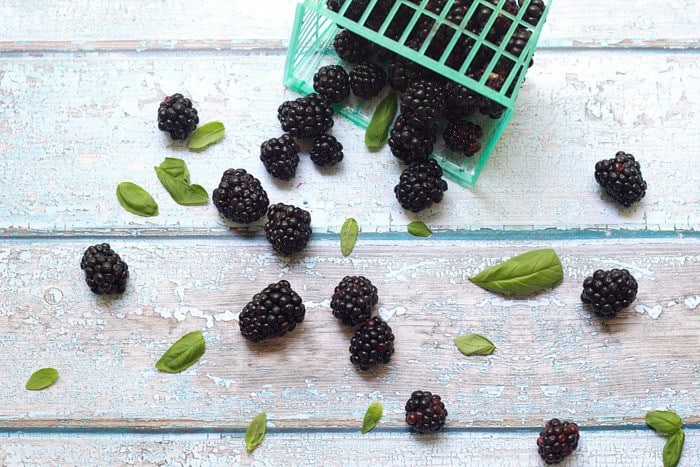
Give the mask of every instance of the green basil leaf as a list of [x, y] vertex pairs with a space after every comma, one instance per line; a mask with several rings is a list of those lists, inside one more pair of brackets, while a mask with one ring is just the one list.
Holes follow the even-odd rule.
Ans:
[[683, 448], [685, 436], [683, 430], [679, 430], [670, 436], [667, 440], [663, 450], [663, 467], [676, 467], [679, 463]]
[[149, 193], [139, 186], [130, 182], [122, 182], [117, 187], [116, 192], [117, 198], [121, 206], [127, 211], [140, 216], [149, 217], [158, 215], [158, 205]]
[[166, 158], [159, 166], [159, 168], [174, 178], [183, 180], [188, 186], [190, 182], [190, 174], [187, 167], [185, 162], [181, 159], [175, 158]]
[[676, 413], [668, 411], [651, 411], [646, 413], [645, 420], [646, 424], [658, 432], [667, 435], [672, 435], [682, 428], [682, 420]]
[[26, 390], [41, 390], [46, 388], [54, 384], [58, 377], [58, 370], [51, 368], [43, 368], [33, 373], [28, 380], [25, 386]]
[[223, 123], [216, 121], [212, 121], [197, 128], [190, 137], [188, 143], [188, 148], [196, 150], [204, 148], [209, 145], [218, 142], [223, 137], [225, 129]]
[[397, 109], [397, 100], [396, 93], [392, 91], [377, 106], [365, 133], [365, 143], [368, 148], [373, 149], [379, 149], [386, 143], [388, 135], [389, 128], [395, 117]]
[[348, 218], [343, 224], [340, 231], [341, 251], [343, 256], [347, 257], [352, 251], [355, 245], [358, 235], [359, 231], [359, 227], [357, 221], [353, 218]]
[[195, 205], [207, 203], [209, 196], [207, 191], [199, 185], [190, 185], [182, 179], [176, 178], [170, 175], [164, 170], [159, 167], [154, 167], [159, 180], [177, 203], [183, 205]]
[[375, 428], [379, 420], [381, 419], [383, 411], [383, 407], [381, 403], [373, 402], [368, 408], [364, 416], [361, 431], [362, 434], [365, 434]]
[[170, 373], [178, 373], [183, 371], [191, 366], [198, 361], [205, 351], [205, 341], [201, 331], [194, 331], [185, 335], [172, 345], [162, 356], [155, 365], [158, 370]]
[[469, 277], [470, 281], [487, 290], [503, 294], [526, 295], [534, 293], [545, 288], [554, 286], [563, 280], [563, 272], [561, 262], [552, 248], [546, 248], [527, 252], [484, 270], [475, 276]]
[[263, 412], [253, 418], [246, 431], [245, 440], [246, 448], [247, 452], [251, 452], [262, 443], [266, 431], [267, 415]]
[[495, 346], [489, 339], [477, 334], [470, 334], [468, 335], [460, 336], [454, 339], [455, 344], [461, 353], [468, 356], [478, 355], [483, 356], [490, 355], [495, 351]]
[[407, 230], [409, 234], [420, 237], [428, 237], [432, 235], [432, 231], [428, 228], [426, 224], [421, 221], [414, 221], [407, 226]]

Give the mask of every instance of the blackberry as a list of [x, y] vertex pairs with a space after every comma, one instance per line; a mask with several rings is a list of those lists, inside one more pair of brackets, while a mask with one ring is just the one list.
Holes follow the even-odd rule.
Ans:
[[528, 5], [524, 14], [523, 15], [523, 20], [535, 26], [537, 25], [543, 15], [545, 9], [545, 5], [543, 0], [531, 0]]
[[478, 141], [483, 135], [481, 127], [476, 124], [462, 120], [455, 120], [448, 123], [443, 135], [443, 138], [447, 146], [454, 151], [469, 157], [473, 156], [477, 152], [481, 149], [481, 145]]
[[445, 114], [448, 118], [457, 119], [467, 117], [474, 113], [484, 104], [486, 99], [477, 93], [469, 89], [454, 82], [450, 81], [445, 86], [445, 95], [446, 101]]
[[506, 51], [507, 51], [517, 57], [521, 55], [529, 40], [533, 32], [519, 26], [515, 33], [511, 37], [506, 47]]
[[288, 281], [282, 280], [276, 283], [271, 284], [254, 296], [250, 302], [246, 304], [239, 316], [239, 327], [243, 336], [255, 342], [274, 337], [279, 337], [295, 329], [296, 325], [304, 320], [305, 314], [305, 307], [300, 296], [292, 288]]
[[394, 187], [395, 194], [402, 207], [413, 212], [418, 212], [429, 207], [434, 203], [438, 203], [442, 200], [444, 192], [447, 190], [447, 183], [441, 178], [442, 174], [442, 170], [438, 164], [433, 159], [422, 162], [418, 162], [411, 165], [401, 174], [399, 184]]
[[290, 255], [302, 251], [306, 246], [310, 238], [312, 232], [311, 227], [311, 218], [309, 212], [291, 205], [287, 205], [282, 203], [277, 203], [269, 206], [267, 214], [267, 221], [265, 225], [266, 238], [272, 245], [275, 250], [284, 255]]
[[350, 88], [349, 75], [341, 65], [329, 65], [320, 68], [313, 78], [313, 87], [315, 91], [328, 100], [333, 103], [338, 103], [343, 101], [349, 96]]
[[567, 421], [562, 422], [558, 419], [554, 418], [546, 423], [543, 431], [541, 431], [537, 440], [538, 452], [546, 464], [556, 464], [561, 462], [573, 452], [577, 448], [579, 439], [579, 429], [576, 423]]
[[487, 116], [492, 119], [500, 119], [503, 115], [506, 109], [503, 105], [489, 99], [486, 99], [484, 104], [479, 108], [480, 113]]
[[298, 98], [292, 101], [285, 101], [278, 109], [278, 118], [281, 123], [282, 129], [294, 138], [313, 138], [321, 135], [333, 126], [333, 109], [326, 102], [324, 98], [317, 94], [311, 93], [304, 97]]
[[398, 116], [391, 130], [388, 142], [393, 155], [404, 162], [408, 164], [427, 160], [433, 149], [433, 145], [436, 141], [437, 125], [432, 119], [420, 118], [420, 112], [416, 114], [412, 113], [403, 113]]
[[335, 289], [331, 301], [331, 307], [333, 316], [341, 320], [344, 325], [353, 326], [367, 321], [371, 316], [373, 308], [378, 302], [378, 295], [377, 288], [372, 284], [370, 280], [363, 276], [345, 276]]
[[122, 260], [118, 254], [111, 249], [109, 244], [104, 243], [91, 246], [85, 251], [80, 264], [81, 269], [85, 271], [85, 279], [92, 292], [98, 295], [109, 294], [120, 294], [124, 292], [129, 274], [128, 265]]
[[410, 82], [406, 90], [400, 97], [401, 109], [402, 112], [415, 112], [422, 108], [428, 117], [436, 119], [443, 115], [446, 104], [444, 89], [444, 85], [437, 80], [427, 78], [423, 78]]
[[186, 140], [195, 129], [199, 121], [197, 111], [192, 105], [192, 101], [179, 93], [166, 97], [161, 103], [158, 110], [158, 126], [161, 131], [168, 132], [173, 140]]
[[371, 62], [364, 62], [355, 66], [350, 73], [350, 87], [354, 95], [366, 99], [371, 98], [379, 94], [386, 84], [387, 76], [383, 68]]
[[373, 317], [366, 321], [355, 333], [351, 340], [350, 349], [351, 356], [350, 361], [355, 365], [359, 365], [360, 369], [366, 371], [371, 367], [380, 363], [384, 364], [388, 363], [394, 352], [394, 335], [391, 329], [387, 323], [379, 317]]
[[269, 199], [259, 180], [242, 169], [229, 169], [224, 172], [218, 187], [214, 191], [212, 196], [214, 204], [220, 213], [226, 218], [241, 224], [248, 224], [256, 221], [266, 214], [269, 203]]
[[368, 58], [371, 54], [371, 47], [370, 42], [362, 37], [347, 30], [342, 30], [334, 38], [333, 46], [340, 59], [350, 63], [358, 63]]
[[628, 270], [624, 269], [620, 269], [604, 270], [600, 269], [595, 271], [593, 275], [586, 278], [583, 283], [583, 291], [581, 295], [581, 300], [585, 303], [590, 304], [597, 316], [604, 318], [613, 318], [621, 310], [627, 307], [635, 300], [638, 289], [638, 283]]
[[405, 421], [416, 433], [424, 433], [435, 432], [441, 430], [445, 423], [448, 413], [439, 395], [426, 391], [414, 391], [405, 406], [406, 416]]
[[640, 201], [645, 195], [647, 187], [647, 183], [643, 179], [639, 162], [635, 160], [634, 156], [623, 151], [618, 151], [614, 158], [605, 160], [598, 161], [595, 166], [595, 179], [614, 200], [628, 208], [632, 203]]
[[317, 166], [328, 167], [336, 164], [342, 161], [343, 157], [343, 146], [334, 136], [325, 134], [315, 139], [309, 151], [311, 159]]
[[272, 138], [262, 143], [260, 159], [263, 163], [267, 171], [274, 177], [284, 180], [290, 180], [295, 176], [296, 170], [299, 163], [299, 158], [298, 153], [300, 149], [295, 140], [287, 133], [278, 138]]
[[411, 81], [415, 81], [428, 75], [428, 70], [412, 61], [399, 57], [389, 63], [387, 67], [387, 79], [389, 84], [392, 89], [398, 92], [404, 92]]
[[[350, 4], [345, 12], [344, 16], [356, 22], [362, 15], [369, 4], [369, 0], [350, 0]], [[326, 3], [327, 8], [335, 12], [339, 12], [341, 8], [344, 4], [346, 0], [327, 0]]]

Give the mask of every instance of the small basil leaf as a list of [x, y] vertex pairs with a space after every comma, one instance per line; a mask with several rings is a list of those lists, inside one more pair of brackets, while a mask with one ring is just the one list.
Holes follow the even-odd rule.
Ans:
[[198, 361], [205, 351], [205, 341], [201, 331], [193, 331], [182, 337], [169, 348], [156, 363], [156, 368], [161, 371], [171, 373], [178, 373], [183, 371], [191, 366]]
[[251, 452], [262, 443], [266, 431], [267, 415], [263, 412], [254, 417], [246, 430], [245, 439], [246, 448], [247, 452]]
[[490, 291], [504, 294], [525, 295], [531, 294], [548, 287], [552, 287], [563, 280], [563, 272], [561, 262], [552, 248], [532, 250], [486, 269], [475, 276], [469, 277], [470, 281], [483, 288]]
[[122, 182], [117, 186], [116, 193], [117, 198], [121, 206], [127, 211], [140, 216], [149, 217], [158, 215], [158, 205], [149, 193], [139, 186], [130, 182]]
[[672, 435], [682, 428], [682, 420], [676, 413], [668, 411], [651, 411], [646, 413], [645, 420], [646, 424], [658, 432], [667, 435]]
[[490, 340], [478, 334], [470, 334], [455, 338], [454, 343], [462, 354], [469, 356], [478, 355], [482, 356], [491, 355], [495, 349], [495, 345]]
[[364, 416], [361, 431], [362, 434], [365, 434], [375, 428], [379, 420], [381, 419], [383, 411], [383, 407], [381, 403], [373, 402], [368, 408]]
[[667, 440], [663, 450], [663, 467], [676, 467], [679, 463], [683, 448], [685, 436], [683, 430], [679, 430], [670, 436]]
[[420, 237], [428, 237], [432, 235], [432, 231], [428, 228], [426, 224], [421, 221], [414, 221], [407, 226], [407, 230], [409, 234]]
[[396, 93], [392, 91], [377, 106], [365, 133], [365, 143], [368, 148], [373, 149], [378, 149], [382, 147], [387, 140], [388, 129], [393, 121], [397, 110], [397, 100]]
[[183, 205], [194, 205], [207, 203], [209, 196], [207, 191], [202, 187], [198, 185], [190, 185], [182, 179], [175, 178], [159, 167], [154, 167], [159, 180], [177, 203]]
[[353, 218], [348, 218], [343, 224], [340, 231], [341, 251], [343, 256], [347, 257], [352, 251], [355, 245], [358, 235], [359, 231], [359, 227], [357, 221]]
[[190, 184], [190, 174], [187, 167], [185, 163], [182, 159], [174, 158], [166, 158], [159, 166], [159, 168], [174, 178], [183, 180], [185, 183]]
[[41, 390], [46, 388], [54, 384], [58, 377], [58, 370], [51, 368], [43, 368], [33, 373], [28, 380], [25, 386], [26, 390]]
[[216, 121], [212, 121], [197, 128], [190, 137], [188, 143], [188, 148], [196, 150], [204, 148], [209, 145], [218, 142], [223, 137], [225, 129], [223, 123]]

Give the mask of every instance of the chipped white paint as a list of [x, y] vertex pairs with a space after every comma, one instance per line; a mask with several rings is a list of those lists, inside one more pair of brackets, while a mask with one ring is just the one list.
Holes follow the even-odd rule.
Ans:
[[646, 313], [653, 319], [658, 319], [661, 314], [663, 309], [661, 305], [657, 305], [649, 306], [642, 304], [634, 306], [635, 310], [639, 313]]
[[700, 306], [700, 296], [695, 296], [691, 297], [688, 297], [684, 302], [689, 309], [695, 309], [699, 304]]

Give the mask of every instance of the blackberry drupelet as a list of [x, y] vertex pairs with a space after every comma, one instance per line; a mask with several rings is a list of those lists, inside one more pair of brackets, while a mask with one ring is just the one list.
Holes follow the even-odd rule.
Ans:
[[320, 68], [313, 78], [313, 87], [315, 91], [328, 100], [333, 103], [338, 103], [343, 101], [349, 96], [350, 90], [350, 86], [349, 75], [341, 65], [329, 65]]
[[244, 337], [256, 342], [275, 337], [279, 337], [295, 329], [296, 325], [304, 320], [305, 314], [305, 307], [300, 296], [292, 289], [288, 281], [283, 280], [269, 285], [259, 293], [254, 296], [250, 302], [246, 304], [239, 316], [239, 324], [240, 330]]
[[481, 149], [481, 145], [478, 140], [483, 136], [483, 132], [480, 126], [476, 124], [462, 120], [454, 120], [449, 122], [443, 134], [443, 138], [447, 146], [453, 150], [468, 157], [472, 156]]
[[371, 54], [371, 46], [369, 41], [358, 35], [347, 30], [342, 30], [334, 38], [333, 46], [338, 56], [343, 60], [350, 63], [358, 63], [367, 59]]
[[278, 109], [278, 118], [284, 131], [294, 138], [314, 138], [324, 133], [333, 126], [333, 109], [327, 103], [323, 97], [318, 94], [312, 93], [304, 97], [298, 98], [292, 101], [285, 101]]
[[543, 431], [541, 431], [537, 440], [538, 452], [546, 464], [556, 464], [561, 462], [573, 452], [577, 448], [579, 439], [579, 429], [576, 423], [567, 421], [562, 422], [555, 418], [546, 423]]
[[428, 75], [428, 70], [412, 61], [400, 57], [398, 57], [387, 65], [387, 79], [389, 84], [392, 89], [398, 92], [404, 92], [411, 81], [415, 81]]
[[451, 119], [457, 119], [467, 117], [476, 112], [485, 102], [485, 98], [477, 93], [450, 80], [445, 86], [445, 96], [446, 100], [445, 115]]
[[272, 138], [262, 143], [260, 159], [263, 163], [267, 171], [274, 177], [284, 180], [290, 180], [295, 176], [296, 170], [299, 163], [299, 158], [298, 153], [300, 149], [295, 140], [287, 133], [278, 138]]
[[256, 221], [265, 215], [269, 205], [269, 199], [259, 180], [242, 169], [229, 169], [224, 172], [219, 185], [214, 191], [212, 196], [214, 204], [220, 213], [226, 218], [237, 223], [248, 224]]
[[597, 316], [604, 318], [612, 318], [616, 316], [617, 312], [627, 307], [635, 300], [638, 289], [638, 283], [628, 270], [622, 269], [602, 270], [600, 269], [595, 271], [593, 275], [586, 278], [583, 283], [583, 291], [581, 295], [581, 300], [585, 303], [590, 304]]
[[353, 326], [367, 321], [371, 316], [374, 307], [378, 302], [378, 292], [376, 287], [372, 284], [370, 280], [363, 276], [345, 276], [335, 289], [331, 301], [331, 307], [333, 316], [341, 320], [344, 325]]
[[444, 90], [444, 86], [440, 81], [427, 78], [423, 78], [410, 82], [406, 90], [400, 97], [401, 111], [405, 113], [410, 112], [416, 112], [421, 109], [430, 118], [437, 119], [443, 115], [446, 104], [446, 100]]
[[437, 126], [433, 119], [429, 118], [421, 118], [421, 112], [416, 113], [403, 113], [398, 116], [391, 130], [388, 142], [392, 154], [399, 159], [408, 164], [427, 160], [432, 151], [437, 135]]
[[402, 207], [413, 212], [418, 212], [429, 207], [434, 203], [438, 203], [442, 200], [444, 193], [447, 189], [447, 183], [441, 178], [442, 174], [442, 170], [435, 160], [431, 159], [423, 162], [418, 162], [411, 165], [403, 172], [400, 178], [399, 184], [394, 187], [395, 194]]
[[351, 356], [350, 359], [354, 365], [359, 365], [360, 369], [365, 371], [376, 365], [388, 363], [394, 352], [394, 335], [391, 329], [387, 323], [379, 317], [372, 317], [360, 326], [351, 340], [350, 349]]
[[323, 167], [327, 167], [335, 165], [343, 160], [343, 146], [334, 136], [325, 134], [315, 139], [309, 151], [311, 159], [316, 165]]
[[310, 213], [303, 209], [281, 203], [277, 203], [269, 206], [267, 214], [267, 221], [265, 225], [266, 238], [272, 245], [275, 250], [283, 255], [290, 255], [302, 251], [308, 243], [312, 232]]
[[383, 68], [376, 64], [369, 62], [364, 62], [355, 66], [350, 73], [350, 87], [354, 95], [366, 99], [371, 98], [379, 94], [386, 84], [387, 76]]
[[199, 121], [197, 110], [193, 108], [191, 100], [185, 97], [180, 92], [166, 97], [161, 103], [158, 110], [158, 126], [161, 131], [168, 132], [173, 140], [186, 140], [195, 129]]
[[406, 416], [405, 421], [416, 433], [426, 433], [435, 432], [441, 430], [445, 423], [448, 413], [439, 395], [426, 391], [414, 391], [405, 406]]
[[595, 179], [614, 200], [628, 208], [632, 203], [640, 201], [645, 195], [647, 187], [647, 183], [643, 179], [639, 162], [635, 160], [634, 156], [623, 151], [618, 151], [614, 158], [605, 160], [598, 161], [595, 166]]
[[85, 279], [92, 292], [99, 295], [108, 294], [122, 294], [125, 290], [127, 279], [129, 275], [128, 266], [120, 257], [117, 253], [112, 250], [109, 244], [105, 243], [91, 246], [85, 250], [80, 266], [85, 271]]

